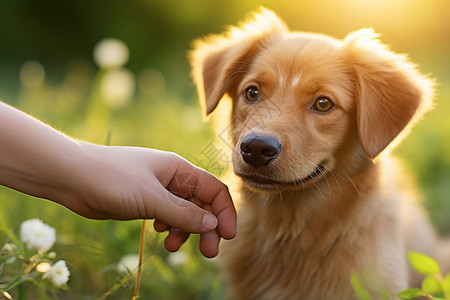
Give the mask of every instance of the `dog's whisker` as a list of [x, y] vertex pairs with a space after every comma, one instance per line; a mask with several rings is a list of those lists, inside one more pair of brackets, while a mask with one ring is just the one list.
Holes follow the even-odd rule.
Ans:
[[[336, 178], [335, 173], [336, 175], [336, 172], [332, 170], [330, 170], [330, 174], [333, 176], [334, 180], [336, 183], [337, 188], [339, 189], [339, 201], [336, 201], [340, 203], [341, 203], [343, 199], [344, 196], [342, 191], [341, 184], [339, 181], [339, 178]], [[336, 207], [337, 209], [337, 204]]]
[[232, 73], [227, 77], [228, 79], [231, 78], [237, 74], [242, 73], [247, 74], [248, 72], [243, 70], [239, 70], [237, 71], [236, 71]]
[[339, 180], [336, 178], [335, 173], [334, 171], [330, 170], [329, 169], [329, 173], [333, 178], [337, 187], [339, 195], [339, 197], [338, 199], [334, 198], [333, 199], [335, 209], [338, 209], [338, 204], [340, 204], [342, 202], [343, 198], [343, 194]]
[[337, 170], [336, 172], [342, 173], [343, 177], [350, 182], [350, 183], [355, 190], [358, 195], [359, 196], [360, 196], [360, 192], [359, 189], [354, 181], [351, 176], [347, 174], [347, 172], [340, 170], [339, 171]]
[[[307, 158], [303, 158], [307, 161], [306, 162], [311, 164], [312, 166], [307, 165], [309, 164], [305, 164], [307, 168], [303, 168], [307, 170], [309, 174], [314, 174], [318, 169], [321, 173], [320, 168], [319, 168], [310, 160]], [[325, 195], [322, 190], [321, 191], [320, 185], [315, 176], [311, 175], [309, 175], [309, 180], [310, 178], [319, 192], [320, 196], [322, 197], [325, 202], [327, 199]], [[329, 189], [330, 187], [328, 181], [326, 181], [328, 185]]]
[[325, 201], [327, 200], [320, 187], [320, 186], [315, 178], [312, 178], [312, 181], [314, 185], [318, 191], [322, 199]]
[[277, 190], [279, 197], [280, 201], [281, 199], [280, 204], [283, 200], [283, 195], [281, 190], [279, 189], [277, 189]]
[[[324, 172], [322, 163], [316, 170], [318, 170], [323, 177], [327, 184], [328, 188], [329, 191], [333, 200], [333, 202], [335, 202], [335, 198], [334, 191], [330, 182], [328, 179], [326, 172]], [[314, 164], [311, 160], [310, 162], [313, 164]]]
[[[299, 181], [302, 186], [303, 189], [306, 190], [307, 190], [307, 186], [305, 184], [303, 179], [300, 179]], [[295, 178], [301, 178], [302, 176], [303, 175], [298, 173], [300, 172], [296, 171], [293, 171]], [[301, 165], [302, 166], [300, 166], [303, 170], [308, 171], [305, 167]]]
[[[324, 165], [323, 164], [323, 169], [326, 171], [324, 176], [327, 176], [326, 172], [327, 172], [333, 177], [334, 181], [335, 182], [339, 192], [339, 201], [342, 201], [343, 195], [339, 180], [336, 178], [335, 174], [336, 172], [330, 168]], [[337, 203], [336, 199], [333, 193], [333, 198], [335, 206], [336, 207], [337, 207]], [[341, 177], [342, 179], [342, 176], [338, 176]]]
[[[235, 75], [240, 73], [247, 74], [248, 74], [248, 71], [244, 70], [238, 70], [232, 73], [228, 76], [226, 77], [229, 79], [233, 77]], [[247, 65], [248, 66], [252, 64], [250, 62], [242, 61], [234, 61], [235, 64]]]
[[274, 195], [270, 193], [268, 194], [267, 195], [264, 200], [264, 204], [262, 205], [266, 206], [270, 205], [268, 204], [274, 201], [271, 201], [274, 199]]
[[246, 65], [251, 65], [251, 63], [246, 61], [236, 60], [235, 60], [232, 62], [241, 64]]
[[293, 191], [289, 189], [288, 192], [289, 192], [291, 197], [293, 198], [294, 196], [294, 192]]

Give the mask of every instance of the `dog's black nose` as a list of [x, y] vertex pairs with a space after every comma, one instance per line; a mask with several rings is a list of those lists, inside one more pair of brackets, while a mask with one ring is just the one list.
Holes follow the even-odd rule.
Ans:
[[262, 166], [269, 164], [273, 160], [280, 154], [281, 150], [281, 145], [277, 139], [269, 135], [258, 135], [252, 134], [243, 138], [243, 139], [240, 145], [240, 151], [244, 161], [256, 168]]

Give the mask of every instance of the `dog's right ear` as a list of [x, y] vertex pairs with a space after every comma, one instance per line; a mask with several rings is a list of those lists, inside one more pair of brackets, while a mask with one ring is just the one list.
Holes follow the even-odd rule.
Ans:
[[348, 35], [344, 42], [344, 47], [353, 67], [356, 77], [356, 96], [357, 100], [356, 107], [357, 125], [360, 141], [363, 149], [369, 158], [373, 160], [387, 147], [395, 141], [398, 142], [408, 131], [412, 125], [431, 105], [431, 100], [434, 90], [434, 82], [419, 72], [416, 67], [406, 56], [394, 53], [385, 45], [380, 42], [376, 33], [370, 29], [362, 29]]
[[237, 27], [231, 27], [228, 31], [221, 35], [210, 35], [205, 38], [194, 41], [192, 50], [189, 55], [192, 68], [192, 75], [196, 85], [203, 111], [208, 115], [214, 110], [223, 96], [228, 92], [237, 76], [248, 69], [254, 56], [276, 37], [287, 31], [287, 29], [283, 22], [271, 11], [261, 7], [259, 12], [253, 13], [250, 20]]

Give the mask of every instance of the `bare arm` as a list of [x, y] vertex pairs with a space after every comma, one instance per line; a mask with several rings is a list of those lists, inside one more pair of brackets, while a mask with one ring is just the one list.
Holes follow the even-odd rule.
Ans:
[[209, 173], [194, 166], [176, 154], [145, 148], [110, 146], [101, 146], [75, 140], [12, 107], [0, 101], [0, 184], [37, 197], [48, 199], [61, 204], [79, 214], [89, 218], [102, 219], [127, 219], [152, 218], [157, 221], [156, 227], [159, 231], [171, 229], [168, 239], [170, 243], [166, 247], [173, 252], [185, 241], [174, 238], [180, 232], [202, 234], [200, 249], [205, 256], [211, 257], [216, 255], [220, 238], [232, 238], [235, 233], [236, 213], [226, 186]]

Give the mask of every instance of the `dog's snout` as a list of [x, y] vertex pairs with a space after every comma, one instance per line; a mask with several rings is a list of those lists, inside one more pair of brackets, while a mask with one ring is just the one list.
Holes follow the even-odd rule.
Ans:
[[244, 161], [249, 164], [256, 168], [262, 166], [269, 164], [273, 160], [280, 154], [281, 150], [281, 145], [279, 141], [275, 138], [269, 135], [258, 135], [252, 134], [244, 137], [240, 145], [241, 154]]

